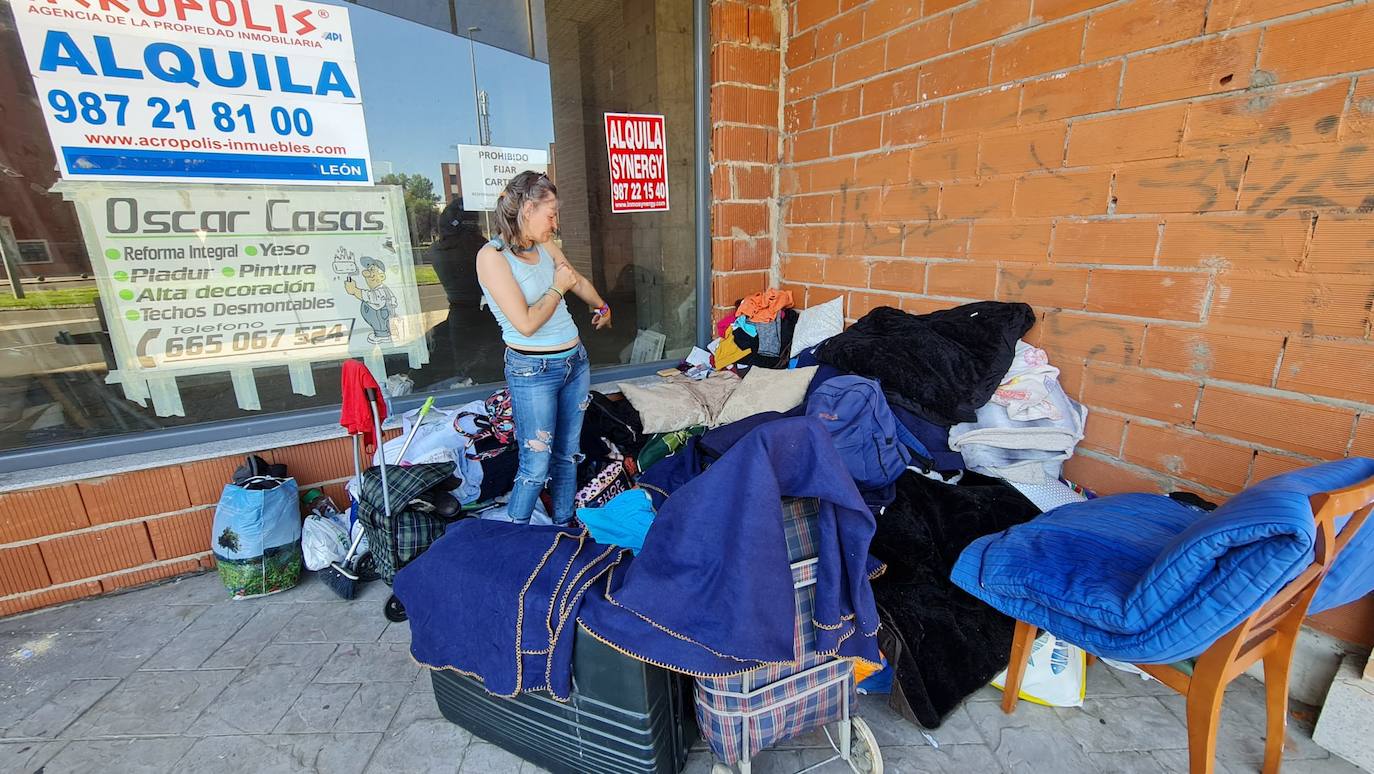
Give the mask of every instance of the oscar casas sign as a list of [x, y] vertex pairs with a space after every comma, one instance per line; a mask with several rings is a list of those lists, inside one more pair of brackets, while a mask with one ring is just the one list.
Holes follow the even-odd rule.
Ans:
[[612, 213], [657, 211], [669, 210], [665, 129], [664, 115], [605, 113], [605, 121], [610, 177]]

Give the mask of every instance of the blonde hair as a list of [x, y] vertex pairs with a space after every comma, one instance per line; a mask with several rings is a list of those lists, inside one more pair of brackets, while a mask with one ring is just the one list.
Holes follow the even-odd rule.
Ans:
[[553, 182], [543, 173], [527, 170], [517, 174], [509, 181], [498, 198], [495, 210], [495, 225], [502, 242], [512, 247], [526, 247], [522, 242], [522, 235], [525, 222], [524, 203], [529, 202], [541, 202], [550, 196], [557, 198], [557, 190]]

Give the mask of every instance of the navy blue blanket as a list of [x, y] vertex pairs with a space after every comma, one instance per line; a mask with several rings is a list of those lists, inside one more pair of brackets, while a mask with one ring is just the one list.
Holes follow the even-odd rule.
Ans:
[[525, 691], [545, 690], [562, 701], [572, 694], [571, 659], [576, 613], [585, 591], [611, 568], [629, 556], [629, 551], [595, 543], [585, 533], [565, 527], [520, 525], [475, 519], [457, 522], [425, 552], [395, 575], [394, 591], [408, 612], [411, 629], [411, 653], [418, 662], [433, 669], [451, 669], [480, 680], [489, 693], [509, 697]]
[[814, 619], [817, 651], [879, 661], [876, 634], [879, 622], [868, 578], [868, 548], [877, 526], [820, 421], [800, 416], [767, 422], [737, 442], [705, 472], [680, 487], [661, 507], [637, 558], [627, 566], [622, 564], [589, 593], [578, 619], [594, 636], [642, 659], [696, 676], [722, 676], [793, 659], [793, 589], [783, 528], [783, 496], [819, 498], [818, 560]]

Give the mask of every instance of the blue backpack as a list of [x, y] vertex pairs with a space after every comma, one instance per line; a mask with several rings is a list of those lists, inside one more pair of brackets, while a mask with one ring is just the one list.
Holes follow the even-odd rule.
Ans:
[[857, 376], [845, 375], [831, 378], [817, 387], [807, 400], [806, 415], [821, 420], [833, 438], [835, 446], [860, 490], [876, 490], [892, 484], [905, 470], [911, 459], [910, 452], [898, 437], [898, 425], [879, 384], [873, 380]]

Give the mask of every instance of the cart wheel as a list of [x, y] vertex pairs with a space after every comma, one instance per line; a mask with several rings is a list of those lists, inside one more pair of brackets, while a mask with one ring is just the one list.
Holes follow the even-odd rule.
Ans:
[[884, 770], [881, 753], [878, 743], [871, 729], [863, 719], [854, 716], [851, 720], [853, 736], [849, 763], [852, 769], [860, 774], [882, 774]]
[[735, 774], [734, 768], [723, 763], [717, 762], [712, 765], [711, 774]]
[[384, 615], [389, 621], [398, 623], [406, 621], [408, 618], [405, 608], [398, 598], [393, 593], [385, 603], [384, 610]]

